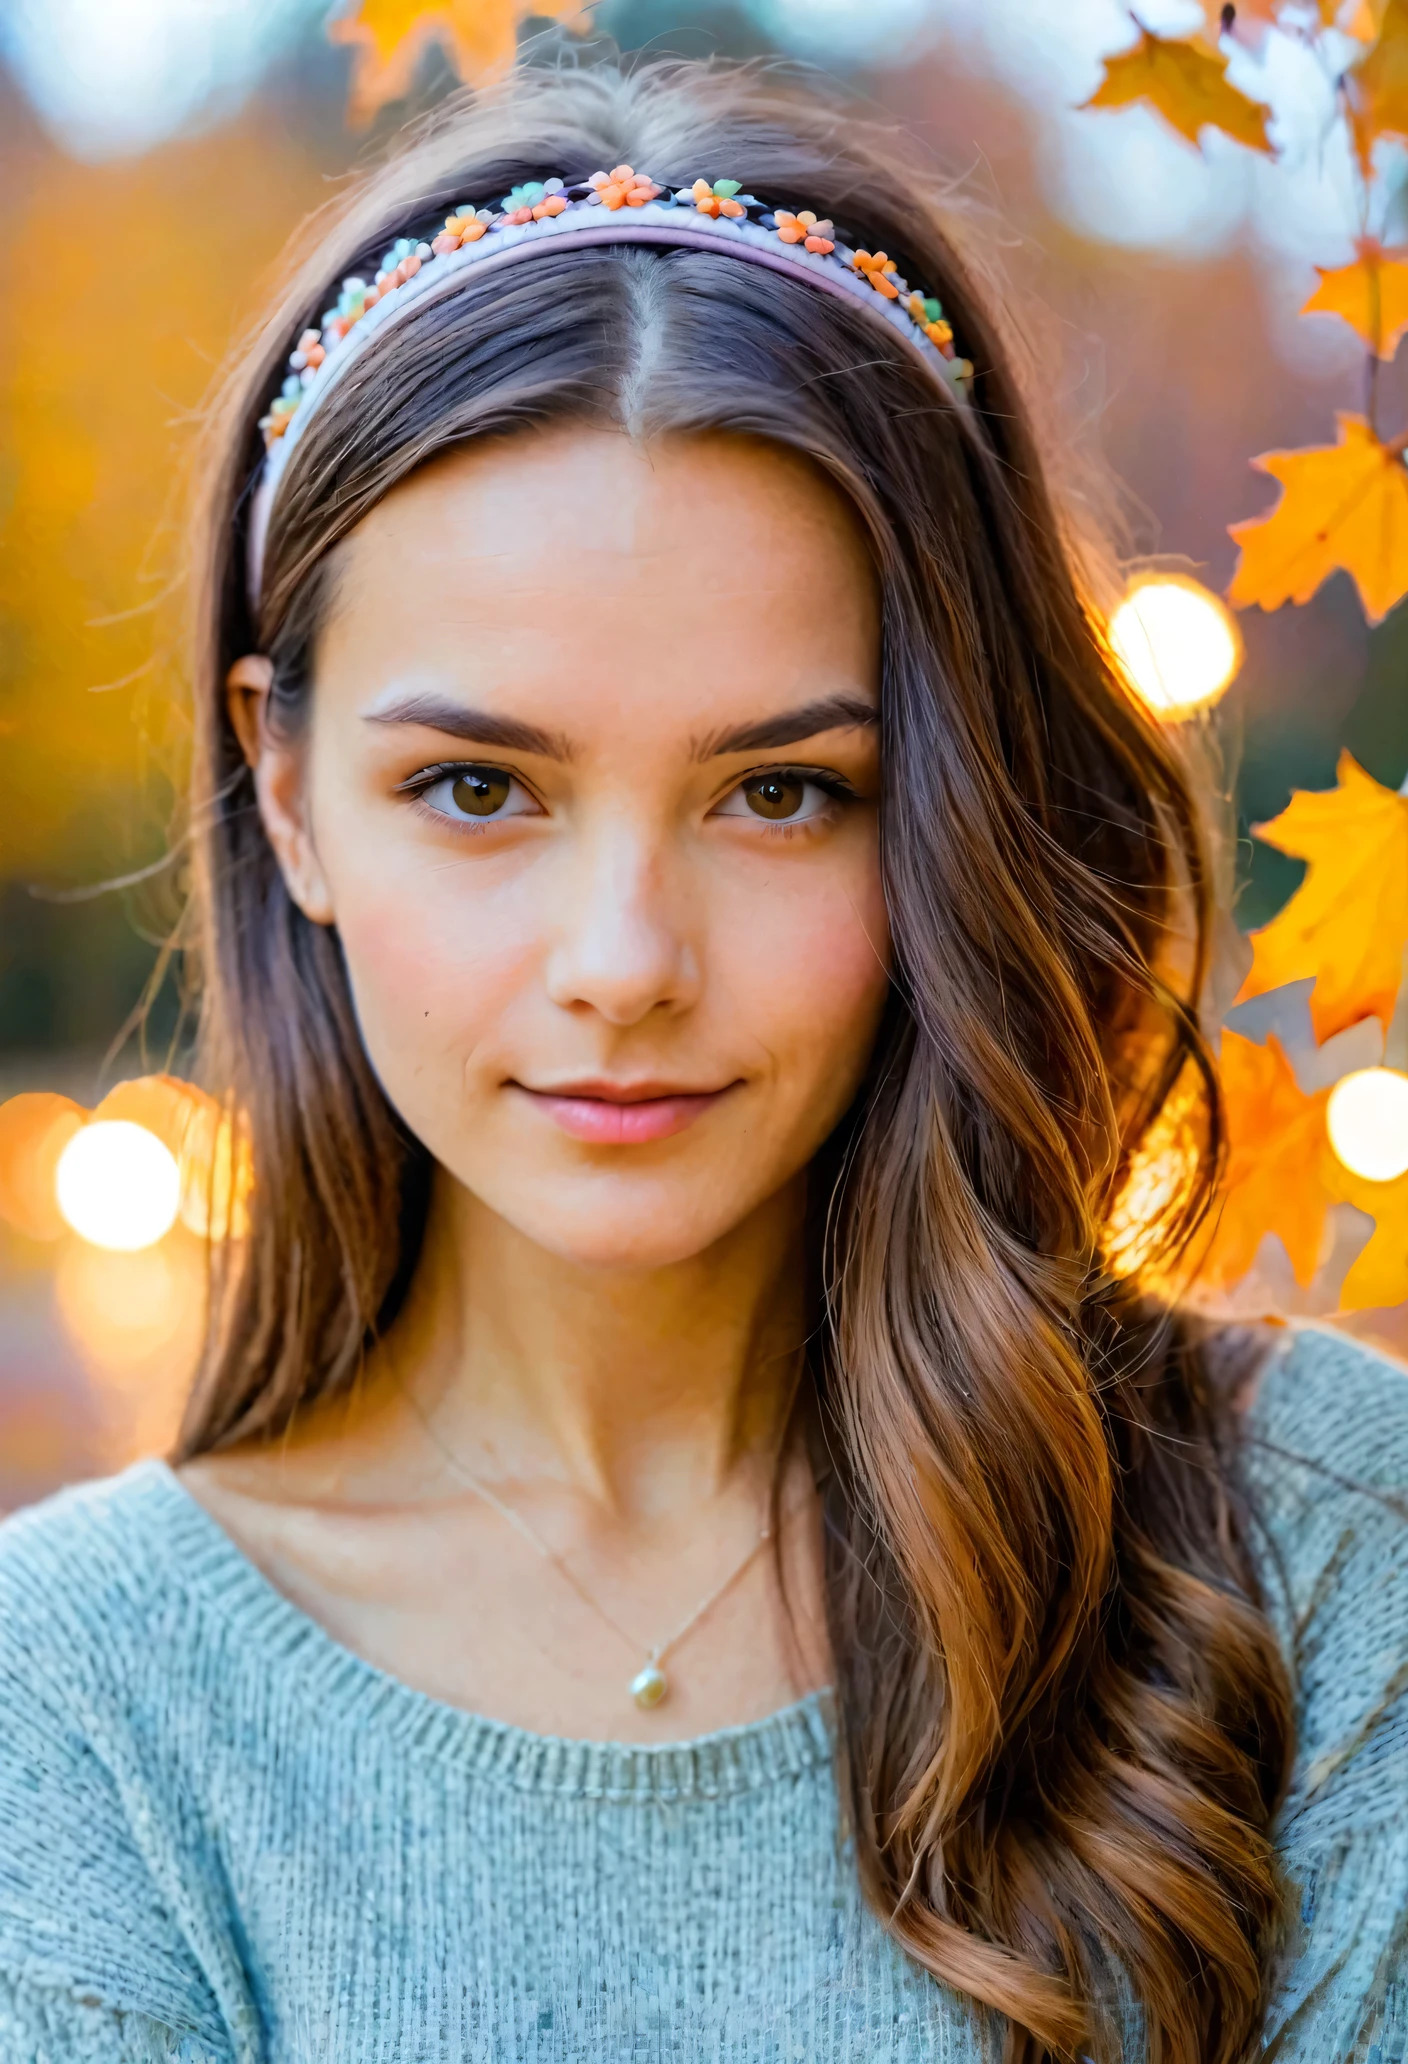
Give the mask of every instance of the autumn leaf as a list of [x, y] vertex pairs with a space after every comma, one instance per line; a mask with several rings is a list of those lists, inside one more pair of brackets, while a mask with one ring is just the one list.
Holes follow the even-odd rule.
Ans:
[[1367, 171], [1373, 144], [1381, 135], [1408, 138], [1408, 0], [1387, 0], [1376, 39], [1364, 56], [1346, 71], [1344, 89], [1359, 158]]
[[1362, 417], [1340, 414], [1338, 445], [1264, 453], [1250, 463], [1280, 481], [1286, 492], [1268, 515], [1228, 527], [1242, 551], [1228, 594], [1234, 605], [1276, 609], [1288, 600], [1304, 604], [1335, 569], [1351, 573], [1370, 623], [1378, 623], [1408, 590], [1408, 469], [1404, 463], [1404, 439], [1381, 443]]
[[1408, 1175], [1389, 1182], [1375, 1182], [1356, 1176], [1337, 1164], [1335, 1180], [1338, 1195], [1374, 1218], [1374, 1230], [1347, 1273], [1340, 1295], [1339, 1308], [1347, 1312], [1400, 1304], [1408, 1299]]
[[1105, 59], [1105, 77], [1084, 107], [1116, 108], [1147, 100], [1183, 137], [1196, 146], [1204, 127], [1216, 127], [1247, 147], [1269, 153], [1273, 150], [1266, 133], [1267, 108], [1249, 98], [1225, 78], [1228, 60], [1199, 39], [1184, 40], [1166, 39], [1144, 29], [1138, 42], [1129, 50]]
[[1252, 935], [1253, 961], [1239, 1002], [1314, 975], [1310, 1009], [1318, 1043], [1373, 1014], [1388, 1028], [1398, 994], [1408, 933], [1408, 797], [1378, 783], [1345, 751], [1337, 769], [1338, 787], [1327, 791], [1298, 791], [1278, 818], [1253, 828], [1261, 841], [1310, 864], [1304, 880], [1279, 915]]
[[1325, 1118], [1328, 1090], [1308, 1096], [1300, 1089], [1291, 1066], [1273, 1033], [1263, 1046], [1230, 1031], [1223, 1031], [1220, 1067], [1227, 1121], [1228, 1151], [1220, 1214], [1200, 1275], [1213, 1288], [1232, 1285], [1250, 1270], [1264, 1234], [1275, 1233], [1283, 1243], [1297, 1281], [1307, 1286], [1320, 1263], [1334, 1171]]
[[515, 60], [518, 24], [529, 16], [577, 22], [583, 15], [582, 0], [446, 0], [440, 5], [426, 6], [423, 0], [354, 0], [350, 9], [329, 22], [330, 40], [352, 46], [356, 59], [349, 106], [354, 120], [365, 122], [385, 103], [404, 97], [410, 90], [423, 55], [436, 42], [462, 79], [477, 84], [504, 74]]
[[1316, 268], [1321, 282], [1300, 313], [1332, 313], [1341, 316], [1380, 358], [1391, 359], [1408, 324], [1408, 266], [1400, 252], [1387, 250], [1373, 239], [1360, 240], [1353, 263], [1334, 269]]

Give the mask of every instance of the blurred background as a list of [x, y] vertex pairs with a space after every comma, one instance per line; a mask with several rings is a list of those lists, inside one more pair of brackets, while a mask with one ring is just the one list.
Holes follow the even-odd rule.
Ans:
[[[192, 428], [216, 368], [260, 305], [261, 290], [302, 215], [398, 121], [454, 84], [442, 57], [428, 52], [410, 100], [383, 111], [369, 132], [348, 126], [349, 51], [326, 40], [327, 0], [0, 0], [0, 236], [7, 289], [0, 311], [0, 1093], [57, 1090], [89, 1106], [121, 1078], [164, 1065], [175, 1012], [168, 985], [158, 994], [144, 1049], [132, 1021], [179, 900], [179, 869], [150, 871], [165, 853], [187, 732], [179, 658], [180, 489]], [[1168, 555], [1220, 591], [1234, 564], [1226, 524], [1265, 511], [1273, 490], [1246, 462], [1268, 448], [1330, 441], [1333, 409], [1362, 405], [1363, 352], [1334, 319], [1295, 320], [1315, 274], [1352, 256], [1350, 176], [1327, 125], [1325, 77], [1284, 37], [1235, 56], [1232, 74], [1260, 98], [1274, 66], [1282, 158], [1275, 165], [1213, 134], [1196, 154], [1145, 108], [1078, 113], [1100, 77], [1100, 56], [1129, 40], [1128, 12], [1106, 0], [601, 0], [595, 30], [629, 49], [799, 55], [826, 67], [910, 127], [997, 210], [1007, 266], [1030, 304], [1073, 439], [1102, 452], [1120, 482], [1126, 555]], [[158, 1447], [168, 1438], [199, 1321], [200, 1242], [181, 1222], [154, 1244], [124, 1252], [69, 1232], [38, 1242], [0, 1228], [0, 1509]], [[1280, 811], [1293, 787], [1328, 787], [1341, 746], [1394, 787], [1408, 771], [1408, 610], [1370, 631], [1342, 574], [1303, 609], [1244, 616], [1245, 665], [1216, 718], [1240, 817], [1238, 918], [1244, 929], [1271, 916], [1296, 885], [1302, 866], [1248, 840], [1247, 827]], [[1163, 0], [1143, 12], [1153, 27], [1183, 30], [1202, 16], [1187, 0]], [[1356, 1323], [1388, 1340], [1408, 1341], [1402, 1312], [1375, 1312]]]

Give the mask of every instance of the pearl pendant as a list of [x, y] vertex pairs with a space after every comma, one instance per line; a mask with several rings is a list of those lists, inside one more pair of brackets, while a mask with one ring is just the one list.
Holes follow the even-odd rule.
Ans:
[[629, 1687], [630, 1693], [637, 1706], [643, 1709], [650, 1709], [660, 1704], [668, 1693], [668, 1680], [659, 1666], [652, 1658], [632, 1680]]

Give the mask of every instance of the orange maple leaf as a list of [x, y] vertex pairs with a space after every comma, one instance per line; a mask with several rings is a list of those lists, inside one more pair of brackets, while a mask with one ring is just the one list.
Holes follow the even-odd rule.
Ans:
[[1340, 315], [1381, 359], [1391, 359], [1408, 325], [1408, 266], [1400, 252], [1387, 250], [1373, 238], [1360, 240], [1354, 262], [1335, 269], [1316, 268], [1321, 282], [1302, 309], [1301, 314], [1324, 312]]
[[1399, 989], [1408, 934], [1408, 797], [1375, 781], [1344, 751], [1337, 766], [1338, 787], [1327, 791], [1297, 791], [1279, 817], [1253, 829], [1261, 841], [1310, 863], [1305, 878], [1279, 915], [1252, 935], [1254, 960], [1238, 1000], [1242, 1001], [1314, 975], [1310, 1009], [1318, 1043], [1372, 1015], [1389, 1027]]
[[1408, 1176], [1385, 1182], [1367, 1181], [1337, 1164], [1334, 1179], [1338, 1196], [1372, 1216], [1375, 1229], [1346, 1274], [1340, 1295], [1339, 1310], [1352, 1311], [1396, 1305], [1408, 1300]]
[[1375, 39], [1366, 53], [1344, 74], [1344, 89], [1360, 163], [1367, 169], [1374, 142], [1381, 136], [1408, 138], [1408, 0], [1387, 0]]
[[383, 105], [409, 93], [421, 59], [432, 43], [438, 43], [462, 80], [479, 83], [504, 74], [514, 62], [519, 22], [532, 16], [579, 23], [583, 17], [583, 0], [441, 0], [441, 4], [427, 6], [424, 0], [354, 0], [350, 9], [329, 22], [329, 39], [352, 46], [356, 57], [349, 104], [354, 119], [365, 122]]
[[1248, 1273], [1264, 1234], [1275, 1233], [1283, 1243], [1297, 1281], [1305, 1286], [1313, 1278], [1322, 1254], [1327, 1209], [1333, 1200], [1333, 1158], [1324, 1119], [1329, 1090], [1307, 1096], [1299, 1087], [1292, 1069], [1274, 1033], [1263, 1046], [1230, 1031], [1223, 1031], [1220, 1067], [1227, 1121], [1228, 1153], [1220, 1214], [1200, 1275], [1211, 1287], [1227, 1287]]
[[1200, 39], [1167, 39], [1145, 29], [1132, 49], [1105, 59], [1105, 78], [1083, 107], [1121, 107], [1145, 100], [1195, 147], [1205, 126], [1215, 127], [1250, 148], [1272, 153], [1266, 130], [1268, 108], [1250, 99], [1225, 78], [1228, 61]]
[[1277, 609], [1287, 600], [1305, 603], [1335, 569], [1350, 572], [1370, 623], [1378, 623], [1408, 590], [1408, 468], [1404, 462], [1405, 438], [1382, 443], [1362, 417], [1340, 413], [1338, 445], [1263, 453], [1251, 465], [1279, 480], [1286, 491], [1268, 515], [1228, 527], [1242, 552], [1227, 595], [1234, 605]]

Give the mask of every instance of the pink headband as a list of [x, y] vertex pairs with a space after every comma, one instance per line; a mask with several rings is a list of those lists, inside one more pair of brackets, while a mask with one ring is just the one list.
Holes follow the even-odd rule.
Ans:
[[723, 252], [807, 280], [822, 291], [860, 305], [902, 339], [958, 403], [966, 403], [973, 366], [955, 353], [952, 331], [937, 300], [909, 287], [885, 253], [850, 247], [812, 211], [774, 210], [726, 179], [669, 192], [626, 165], [572, 187], [557, 179], [520, 185], [494, 210], [459, 207], [430, 242], [401, 238], [386, 255], [374, 281], [346, 279], [337, 304], [300, 337], [289, 362], [290, 374], [261, 423], [267, 454], [251, 505], [246, 549], [250, 607], [258, 609], [268, 526], [278, 487], [299, 438], [318, 404], [388, 323], [446, 292], [465, 272], [505, 266], [545, 249], [627, 242]]

